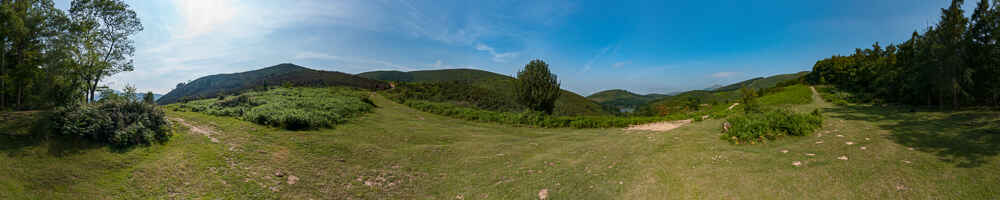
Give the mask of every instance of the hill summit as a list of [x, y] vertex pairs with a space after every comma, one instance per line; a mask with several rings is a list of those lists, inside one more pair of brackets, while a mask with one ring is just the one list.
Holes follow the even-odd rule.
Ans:
[[316, 70], [289, 63], [284, 63], [273, 66], [251, 71], [227, 74], [219, 74], [202, 77], [187, 83], [178, 84], [176, 88], [163, 96], [156, 102], [160, 104], [168, 104], [180, 101], [184, 99], [192, 99], [211, 98], [216, 96], [241, 92], [252, 88], [288, 84], [299, 86], [345, 86], [372, 90], [385, 89], [389, 87], [387, 83], [340, 72]]

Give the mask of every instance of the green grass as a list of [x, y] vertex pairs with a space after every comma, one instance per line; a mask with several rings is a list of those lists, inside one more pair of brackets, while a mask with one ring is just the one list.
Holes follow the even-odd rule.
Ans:
[[808, 104], [812, 102], [812, 93], [809, 87], [801, 84], [799, 85], [794, 85], [782, 88], [780, 88], [780, 91], [760, 97], [758, 100], [762, 105], [771, 105], [778, 106], [791, 105]]
[[[809, 104], [784, 106], [801, 113], [820, 108], [827, 119], [815, 135], [788, 138], [758, 145], [734, 145], [719, 139], [722, 119], [710, 119], [667, 132], [628, 132], [617, 129], [542, 129], [473, 122], [421, 112], [377, 96], [372, 99], [377, 106], [372, 112], [331, 129], [292, 131], [258, 125], [231, 117], [168, 110], [168, 117], [184, 119], [187, 123], [214, 130], [219, 144], [176, 123], [174, 136], [168, 143], [117, 153], [103, 147], [74, 148], [51, 139], [25, 138], [4, 131], [0, 141], [0, 199], [322, 199], [455, 199], [460, 195], [465, 199], [536, 199], [540, 189], [548, 189], [550, 199], [988, 199], [1000, 195], [1000, 140], [995, 133], [1000, 129], [1000, 113], [982, 110], [942, 112], [920, 110], [910, 113], [907, 108], [862, 106], [838, 107], [818, 99]], [[288, 174], [300, 178], [295, 185], [287, 184]], [[273, 176], [279, 170], [287, 176]], [[798, 167], [791, 165], [796, 161], [803, 163]], [[844, 155], [850, 160], [837, 160]]]

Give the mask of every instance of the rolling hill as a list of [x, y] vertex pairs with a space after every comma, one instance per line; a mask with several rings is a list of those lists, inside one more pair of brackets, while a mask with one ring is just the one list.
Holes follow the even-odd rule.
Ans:
[[[498, 101], [493, 104], [503, 104], [498, 106], [484, 107], [479, 108], [495, 110], [491, 107], [501, 107], [508, 108], [497, 111], [507, 111], [520, 108], [513, 100], [514, 94], [514, 84], [515, 78], [509, 76], [481, 70], [471, 69], [447, 69], [443, 70], [430, 70], [403, 72], [399, 71], [377, 71], [361, 73], [357, 76], [384, 81], [392, 81], [437, 84], [465, 84], [479, 89], [473, 89], [478, 92], [488, 94], [480, 94], [476, 96], [497, 96], [491, 101]], [[561, 96], [557, 99], [554, 113], [558, 115], [606, 115], [611, 114], [599, 104], [573, 92], [562, 90]], [[465, 98], [459, 97], [446, 99], [452, 103], [465, 104], [475, 100]], [[468, 92], [468, 88], [461, 91], [450, 91], [453, 92]], [[438, 96], [456, 96], [443, 94]], [[443, 99], [435, 99], [440, 101]]]
[[670, 96], [669, 95], [659, 94], [640, 95], [625, 90], [617, 89], [613, 90], [607, 90], [595, 93], [586, 97], [589, 99], [605, 106], [613, 107], [623, 112], [629, 111], [652, 101]]
[[385, 82], [361, 77], [341, 72], [315, 70], [288, 63], [286, 63], [251, 71], [228, 74], [219, 74], [202, 77], [188, 83], [178, 84], [178, 87], [161, 97], [156, 103], [161, 104], [168, 104], [180, 101], [184, 99], [192, 99], [211, 98], [223, 94], [237, 93], [257, 87], [291, 84], [298, 86], [345, 86], [373, 90], [385, 89], [389, 88], [389, 84]]
[[760, 77], [732, 84], [725, 86], [719, 87], [710, 91], [735, 91], [740, 89], [744, 85], [748, 86], [748, 87], [753, 89], [770, 88], [775, 86], [779, 83], [786, 81], [800, 78], [808, 74], [810, 71], [805, 71], [792, 74], [781, 74], [768, 77]]

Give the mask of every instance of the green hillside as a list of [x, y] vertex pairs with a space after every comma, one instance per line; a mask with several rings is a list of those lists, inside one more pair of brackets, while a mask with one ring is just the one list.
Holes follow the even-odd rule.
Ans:
[[[473, 105], [478, 108], [497, 111], [523, 111], [524, 107], [518, 104], [514, 99], [514, 78], [496, 73], [481, 70], [469, 69], [447, 69], [445, 70], [434, 70], [403, 72], [395, 71], [377, 71], [358, 74], [357, 76], [386, 81], [413, 82], [409, 85], [403, 84], [387, 92], [399, 94], [409, 92], [405, 90], [437, 88], [433, 90], [421, 91], [420, 98], [425, 100], [454, 103], [461, 105]], [[601, 105], [573, 92], [562, 90], [560, 97], [556, 100], [555, 115], [607, 115], [611, 113], [604, 110]]]
[[755, 89], [770, 88], [775, 86], [782, 82], [797, 79], [803, 77], [809, 73], [808, 71], [805, 71], [792, 74], [781, 74], [768, 77], [760, 77], [725, 86], [716, 89], [711, 91], [718, 91], [722, 92], [727, 91], [734, 91], [738, 90], [745, 85], [750, 88]]
[[345, 86], [372, 90], [385, 89], [389, 87], [388, 83], [339, 72], [331, 71], [314, 70], [296, 65], [286, 63], [252, 71], [229, 74], [219, 74], [202, 77], [188, 83], [178, 84], [177, 88], [162, 96], [156, 103], [161, 104], [168, 104], [187, 99], [191, 100], [216, 97], [221, 94], [235, 94], [249, 89], [270, 86], [288, 84], [299, 86]]
[[608, 90], [595, 93], [586, 98], [599, 103], [602, 105], [612, 107], [620, 110], [627, 109], [634, 109], [646, 104], [647, 103], [659, 99], [668, 97], [670, 95], [658, 94], [639, 95], [625, 90], [617, 89], [612, 90]]

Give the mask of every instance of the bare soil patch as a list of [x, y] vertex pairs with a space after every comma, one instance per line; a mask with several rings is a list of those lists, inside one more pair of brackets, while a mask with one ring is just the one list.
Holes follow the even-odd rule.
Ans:
[[675, 129], [691, 123], [692, 123], [692, 120], [679, 120], [677, 121], [671, 121], [651, 123], [648, 124], [634, 125], [624, 130], [633, 131], [667, 131]]

